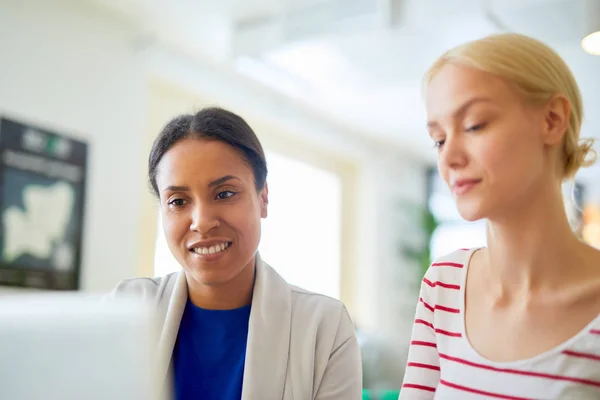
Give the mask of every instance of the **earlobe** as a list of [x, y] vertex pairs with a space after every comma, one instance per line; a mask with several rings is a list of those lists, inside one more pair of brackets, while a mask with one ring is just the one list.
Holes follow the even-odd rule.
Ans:
[[563, 95], [556, 95], [550, 99], [546, 107], [545, 124], [546, 126], [544, 138], [547, 145], [556, 145], [561, 143], [568, 128], [571, 109], [569, 102]]

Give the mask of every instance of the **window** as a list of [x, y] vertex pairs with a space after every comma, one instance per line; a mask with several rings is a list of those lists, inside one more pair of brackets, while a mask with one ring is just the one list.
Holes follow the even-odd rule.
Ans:
[[300, 286], [306, 289], [339, 298], [340, 284], [341, 198], [341, 182], [338, 176], [332, 173], [275, 153], [268, 153], [267, 158], [269, 165], [269, 215], [263, 222], [262, 240], [259, 249], [262, 258], [281, 274], [289, 283]]
[[453, 252], [458, 249], [465, 248], [470, 248], [485, 247], [487, 243], [485, 228], [485, 220], [472, 223], [465, 222], [451, 223], [444, 223], [440, 224], [431, 237], [431, 257], [433, 260]]
[[469, 222], [465, 221], [460, 215], [456, 207], [456, 203], [449, 189], [438, 173], [436, 169], [432, 169], [429, 174], [429, 187], [428, 206], [430, 211], [440, 223], [431, 236], [430, 246], [431, 250], [431, 259], [433, 260], [461, 248], [470, 248], [486, 246], [487, 242], [485, 227], [485, 221]]
[[[336, 174], [276, 153], [267, 153], [269, 169], [269, 196], [268, 217], [262, 222], [262, 235], [259, 250], [262, 258], [268, 263], [289, 283], [339, 299], [340, 285], [341, 220], [341, 181]], [[160, 276], [179, 270], [180, 266], [169, 251], [163, 231], [159, 212], [158, 225], [155, 254], [155, 275]]]
[[169, 249], [162, 227], [162, 221], [160, 209], [158, 211], [157, 230], [155, 250], [154, 271], [155, 276], [163, 276], [172, 272], [178, 271], [181, 268], [179, 264], [175, 259]]

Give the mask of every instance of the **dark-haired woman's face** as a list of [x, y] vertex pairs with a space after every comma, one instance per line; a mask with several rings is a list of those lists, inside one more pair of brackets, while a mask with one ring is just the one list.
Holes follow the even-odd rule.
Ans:
[[160, 199], [164, 232], [171, 252], [186, 271], [197, 283], [208, 285], [219, 285], [229, 283], [248, 275], [252, 271], [261, 231], [260, 224], [267, 212], [267, 188], [257, 193], [253, 172], [237, 150], [222, 142], [197, 139], [186, 139], [177, 143], [166, 152], [159, 164], [156, 178]]

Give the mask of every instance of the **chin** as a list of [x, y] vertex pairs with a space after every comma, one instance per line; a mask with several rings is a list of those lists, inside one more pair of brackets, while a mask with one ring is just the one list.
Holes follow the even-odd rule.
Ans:
[[243, 273], [245, 266], [241, 266], [237, 263], [226, 262], [226, 260], [214, 263], [206, 263], [198, 262], [198, 260], [189, 260], [185, 269], [193, 277], [195, 281], [203, 285], [210, 286], [216, 286], [228, 283]]
[[204, 270], [193, 267], [186, 269], [191, 275], [195, 281], [203, 285], [208, 286], [217, 286], [225, 284], [233, 279], [238, 275], [232, 272], [234, 271], [220, 270]]
[[471, 202], [467, 203], [468, 202], [457, 202], [457, 208], [460, 215], [463, 219], [469, 222], [475, 222], [484, 219], [487, 215], [483, 209], [480, 204], [475, 204]]

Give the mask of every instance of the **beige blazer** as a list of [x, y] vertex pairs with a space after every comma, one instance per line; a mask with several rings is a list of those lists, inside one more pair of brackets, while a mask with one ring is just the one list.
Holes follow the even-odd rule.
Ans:
[[[290, 285], [273, 269], [257, 257], [257, 269], [250, 317], [242, 394], [242, 400], [358, 400], [362, 398], [362, 377], [361, 358], [353, 324], [344, 305], [340, 301]], [[141, 278], [123, 281], [106, 297], [114, 298], [135, 296], [155, 306], [162, 326], [158, 348], [160, 374], [165, 377], [165, 393], [171, 393], [172, 355], [181, 319], [188, 297], [185, 275], [182, 271], [157, 279]]]

